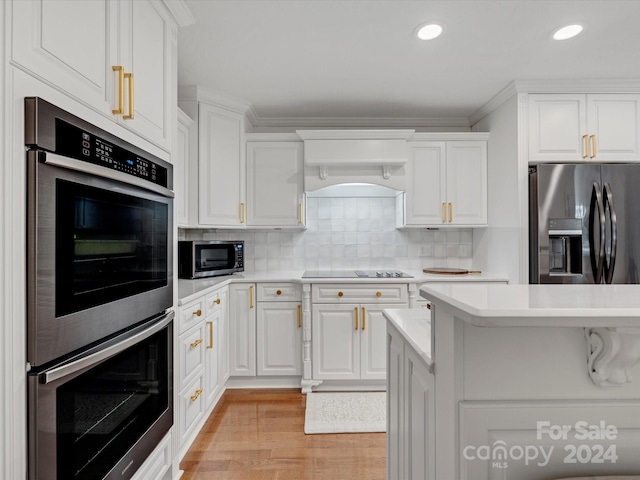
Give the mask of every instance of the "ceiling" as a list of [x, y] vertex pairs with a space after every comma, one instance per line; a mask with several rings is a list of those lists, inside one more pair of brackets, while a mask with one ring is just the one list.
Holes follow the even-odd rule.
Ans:
[[[396, 119], [396, 124], [421, 125], [463, 122], [500, 91], [517, 79], [640, 79], [640, 0], [508, 0], [496, 1], [474, 0], [389, 0], [186, 0], [196, 19], [196, 24], [181, 29], [179, 35], [179, 85], [199, 85], [213, 92], [249, 103], [252, 107], [253, 121], [262, 124], [302, 125], [325, 122], [336, 126]], [[444, 33], [438, 39], [426, 42], [417, 40], [413, 34], [420, 24], [436, 22], [444, 26]], [[581, 23], [585, 28], [582, 34], [570, 40], [554, 41], [549, 38], [555, 29], [570, 23]]]

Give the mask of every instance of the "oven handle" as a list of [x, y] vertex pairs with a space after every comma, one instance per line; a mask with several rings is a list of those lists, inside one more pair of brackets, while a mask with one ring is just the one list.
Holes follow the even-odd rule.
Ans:
[[65, 364], [48, 370], [40, 375], [40, 383], [47, 384], [77, 372], [87, 367], [94, 365], [115, 355], [158, 332], [164, 328], [173, 320], [175, 313], [171, 310], [159, 320], [151, 326], [144, 329], [113, 345], [107, 347], [96, 352]]
[[97, 165], [81, 161], [49, 152], [40, 151], [38, 156], [39, 160], [49, 165], [61, 167], [105, 178], [122, 182], [155, 192], [165, 197], [174, 198], [174, 192], [164, 187], [125, 173], [113, 170]]

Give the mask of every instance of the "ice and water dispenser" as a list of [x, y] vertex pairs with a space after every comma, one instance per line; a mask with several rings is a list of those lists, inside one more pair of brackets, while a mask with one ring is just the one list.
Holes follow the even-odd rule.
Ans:
[[569, 275], [573, 274], [582, 275], [582, 230], [581, 219], [569, 218], [557, 218], [548, 220], [549, 250], [549, 273], [552, 275]]

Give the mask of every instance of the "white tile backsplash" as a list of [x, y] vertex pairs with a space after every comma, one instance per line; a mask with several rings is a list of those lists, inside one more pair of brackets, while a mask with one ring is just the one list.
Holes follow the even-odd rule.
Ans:
[[264, 271], [319, 269], [416, 269], [437, 266], [472, 268], [473, 229], [452, 229], [442, 230], [412, 229], [396, 230], [395, 225], [395, 199], [375, 197], [337, 198], [308, 198], [306, 209], [307, 229], [303, 231], [269, 230], [179, 229], [178, 236], [180, 240], [245, 240], [245, 271]]

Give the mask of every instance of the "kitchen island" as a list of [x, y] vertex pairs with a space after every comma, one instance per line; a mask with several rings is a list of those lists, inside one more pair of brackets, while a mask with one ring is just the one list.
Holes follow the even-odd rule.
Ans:
[[640, 287], [631, 285], [557, 285], [435, 284], [421, 287], [419, 294], [431, 303], [431, 311], [392, 309], [383, 312], [388, 322], [387, 352], [388, 426], [388, 479], [484, 480], [491, 479], [545, 480], [584, 475], [639, 475], [640, 467]]

